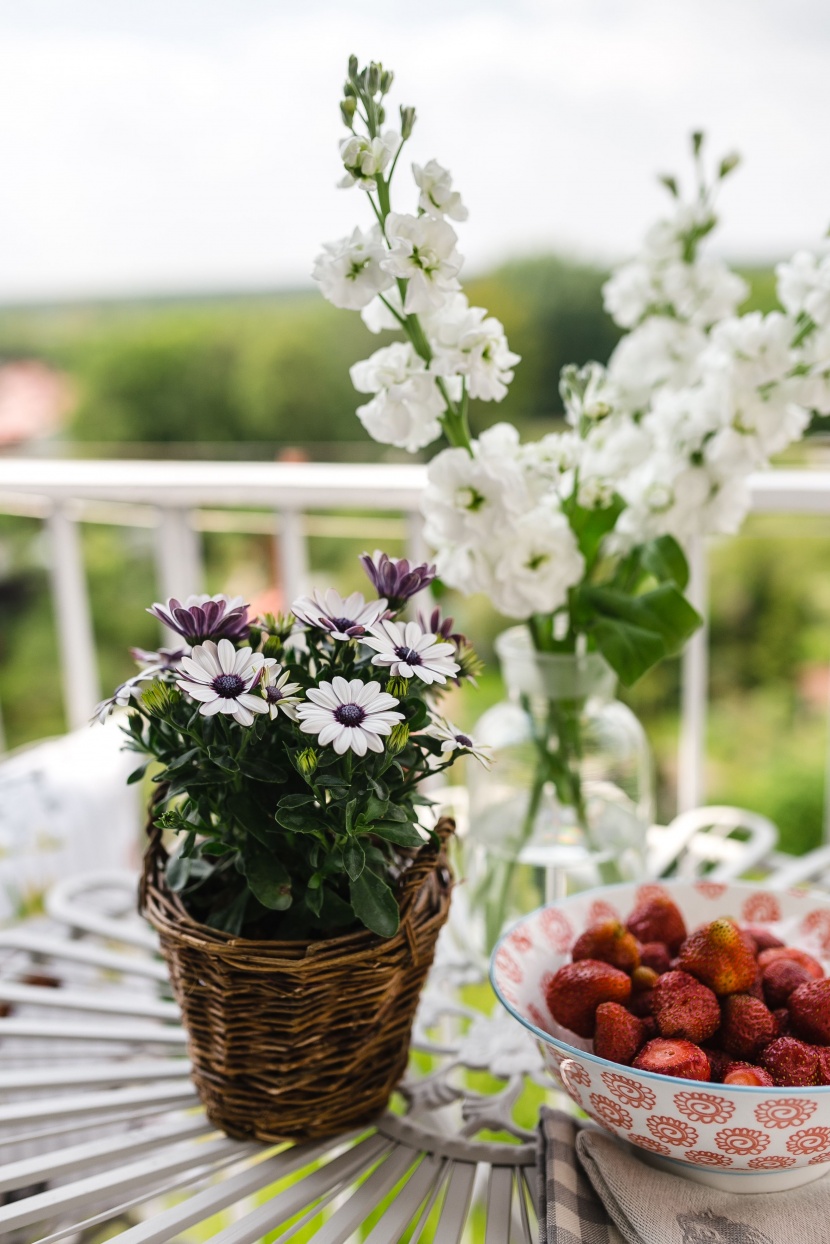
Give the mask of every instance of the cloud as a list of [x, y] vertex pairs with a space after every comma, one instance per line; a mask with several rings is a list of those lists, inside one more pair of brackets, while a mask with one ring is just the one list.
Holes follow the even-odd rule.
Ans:
[[[699, 125], [709, 131], [714, 154], [737, 146], [746, 165], [724, 192], [722, 248], [733, 254], [769, 256], [814, 240], [830, 219], [830, 166], [824, 156], [830, 18], [818, 1], [796, 0], [785, 7], [771, 0], [682, 0], [669, 5], [652, 0], [467, 4], [428, 0], [416, 7], [359, 0], [347, 6], [310, 1], [303, 5], [242, 0], [232, 5], [194, 0], [61, 4], [35, 1], [0, 22], [0, 158], [4, 175], [0, 228], [7, 243], [0, 271], [0, 299], [272, 285], [305, 281], [321, 239], [342, 235], [368, 214], [359, 192], [336, 191], [339, 90], [348, 53], [378, 57], [396, 69], [395, 102], [415, 103], [420, 113], [411, 155], [422, 162], [433, 155], [451, 167], [472, 213], [460, 246], [474, 269], [516, 253], [558, 248], [605, 258], [625, 254], [660, 207], [655, 170], [684, 171], [686, 136]], [[405, 167], [399, 192], [408, 207]]]

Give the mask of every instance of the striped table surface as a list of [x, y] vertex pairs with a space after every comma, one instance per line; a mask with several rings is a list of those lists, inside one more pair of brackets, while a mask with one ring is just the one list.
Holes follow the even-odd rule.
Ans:
[[219, 1244], [312, 1240], [317, 1244], [474, 1241], [478, 1244], [532, 1243], [536, 1235], [536, 1177], [532, 1122], [546, 1086], [538, 1053], [528, 1036], [501, 1011], [486, 1015], [469, 1002], [470, 996], [487, 1006], [487, 990], [473, 983], [476, 973], [451, 946], [439, 956], [419, 1014], [409, 1075], [391, 1108], [369, 1127], [322, 1142], [271, 1147], [229, 1139], [207, 1122], [190, 1080], [186, 1040], [152, 931], [134, 915], [136, 878], [129, 874], [97, 874], [59, 884], [49, 895], [47, 919], [0, 931], [0, 1234], [4, 1244], [60, 1241], [88, 1244], [115, 1238], [122, 1244], [213, 1241]]

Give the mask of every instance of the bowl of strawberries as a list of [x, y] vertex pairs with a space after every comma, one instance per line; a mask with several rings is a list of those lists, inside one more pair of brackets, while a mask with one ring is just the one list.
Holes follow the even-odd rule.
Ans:
[[595, 1121], [631, 1145], [647, 1162], [728, 1191], [763, 1192], [793, 1188], [830, 1172], [830, 899], [810, 892], [765, 892], [750, 884], [701, 881], [617, 885], [576, 894], [523, 917], [501, 939], [491, 959], [491, 980], [498, 998], [514, 1018], [535, 1035], [551, 1078]]

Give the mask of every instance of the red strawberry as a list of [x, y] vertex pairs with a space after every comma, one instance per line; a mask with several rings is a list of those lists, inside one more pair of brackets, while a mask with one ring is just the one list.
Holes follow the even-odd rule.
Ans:
[[633, 1067], [642, 1070], [686, 1079], [708, 1081], [710, 1077], [710, 1065], [705, 1052], [688, 1040], [657, 1038], [648, 1042], [633, 1061]]
[[632, 1014], [644, 1020], [651, 1017], [653, 1013], [653, 989], [647, 989], [633, 992], [627, 1005]]
[[721, 1013], [717, 998], [711, 990], [687, 973], [680, 971], [671, 971], [658, 977], [653, 993], [652, 1009], [661, 1037], [677, 1037], [696, 1042], [704, 1041], [713, 1035], [721, 1023]]
[[774, 1010], [785, 1005], [791, 993], [798, 987], [815, 979], [804, 966], [790, 959], [778, 959], [766, 965], [762, 970], [762, 981], [765, 999], [769, 1007]]
[[748, 994], [732, 994], [724, 998], [722, 1005], [722, 1024], [719, 1036], [723, 1049], [738, 1059], [751, 1062], [762, 1048], [778, 1035], [778, 1025], [775, 1018], [763, 1002]]
[[757, 954], [767, 949], [785, 946], [784, 943], [766, 927], [761, 925], [747, 925], [743, 927], [743, 931], [747, 933], [754, 939]]
[[722, 1050], [708, 1045], [703, 1048], [709, 1061], [710, 1067], [710, 1077], [712, 1081], [723, 1082], [723, 1079], [730, 1066], [734, 1065], [734, 1060], [726, 1053]]
[[761, 1053], [760, 1062], [772, 1077], [776, 1086], [806, 1086], [818, 1084], [820, 1071], [818, 1055], [810, 1045], [791, 1037], [783, 1036], [772, 1041]]
[[722, 1083], [728, 1084], [771, 1087], [775, 1083], [767, 1071], [760, 1067], [744, 1063], [732, 1063], [727, 1070]]
[[593, 1052], [598, 1056], [623, 1065], [629, 1065], [646, 1040], [646, 1026], [642, 1021], [634, 1016], [618, 1003], [612, 1002], [604, 1002], [597, 1007]]
[[819, 1083], [823, 1085], [830, 1085], [830, 1048], [824, 1047], [815, 1047], [818, 1060], [819, 1076]]
[[546, 999], [549, 1010], [558, 1023], [582, 1037], [594, 1036], [596, 1010], [601, 1003], [611, 1001], [626, 1003], [631, 995], [631, 981], [627, 974], [604, 962], [587, 959], [565, 965], [558, 970], [547, 986]]
[[648, 942], [641, 946], [640, 953], [640, 961], [643, 966], [653, 969], [658, 975], [670, 970], [671, 956], [664, 942]]
[[830, 1045], [830, 979], [826, 978], [799, 985], [790, 995], [787, 1004], [793, 1029], [798, 1036], [821, 1045]]
[[572, 948], [572, 960], [576, 962], [582, 960], [594, 960], [608, 963], [616, 968], [630, 973], [640, 964], [640, 955], [637, 941], [620, 922], [614, 919], [609, 919], [591, 926], [578, 937]]
[[685, 938], [687, 930], [682, 915], [670, 897], [657, 895], [636, 907], [626, 922], [626, 927], [641, 944], [660, 942], [666, 945], [670, 953], [675, 953]]
[[700, 927], [685, 940], [680, 950], [679, 959], [681, 969], [696, 977], [718, 995], [745, 992], [754, 984], [757, 970], [756, 961], [735, 922], [728, 918], [720, 918]]
[[634, 970], [631, 975], [633, 992], [640, 992], [653, 989], [659, 977], [657, 973], [652, 968], [641, 965]]
[[778, 1026], [778, 1031], [777, 1035], [781, 1036], [788, 1035], [792, 1035], [789, 1011], [786, 1007], [775, 1008], [773, 1013]]
[[778, 960], [786, 960], [796, 962], [805, 968], [814, 979], [820, 979], [824, 977], [824, 969], [818, 961], [806, 952], [798, 948], [786, 946], [764, 950], [758, 956], [758, 964], [763, 970], [770, 964]]

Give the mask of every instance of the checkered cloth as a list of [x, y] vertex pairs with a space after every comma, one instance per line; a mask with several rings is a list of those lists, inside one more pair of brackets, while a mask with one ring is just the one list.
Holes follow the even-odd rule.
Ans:
[[824, 1178], [793, 1190], [763, 1194], [730, 1194], [648, 1166], [627, 1147], [613, 1139], [606, 1131], [559, 1111], [543, 1110], [539, 1130], [540, 1244], [806, 1244], [826, 1244], [830, 1238], [830, 1179]]

